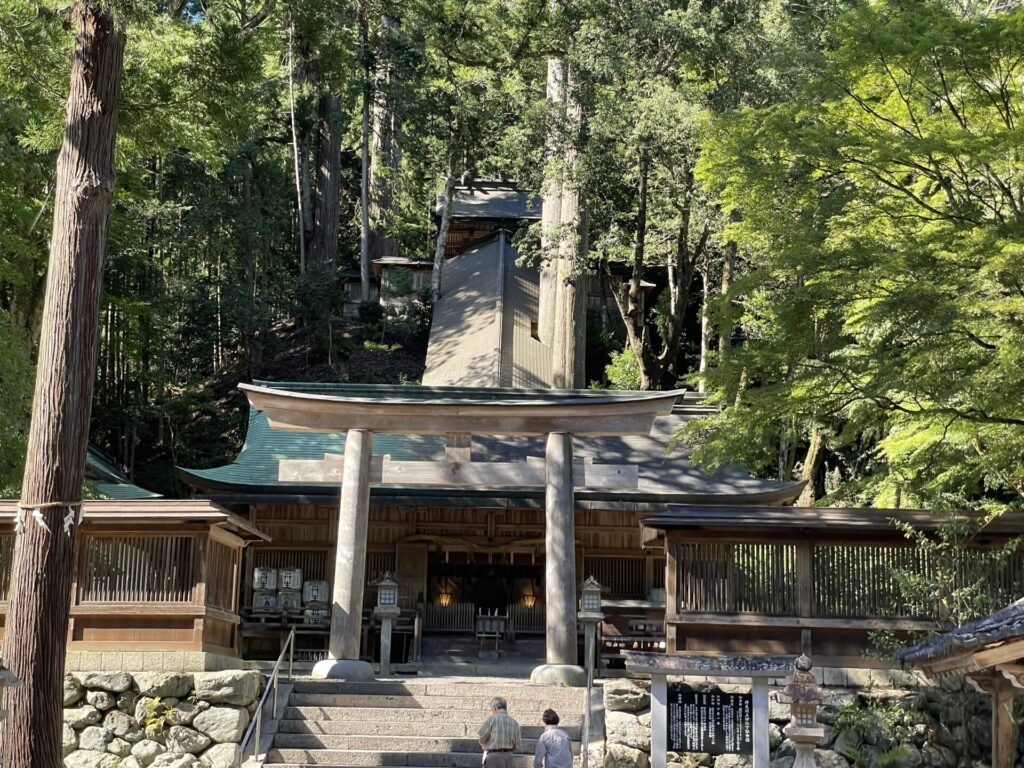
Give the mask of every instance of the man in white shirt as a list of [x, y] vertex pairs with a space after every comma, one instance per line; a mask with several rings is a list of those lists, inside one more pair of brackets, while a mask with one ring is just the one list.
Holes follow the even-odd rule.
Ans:
[[541, 718], [546, 728], [538, 739], [534, 759], [534, 768], [573, 768], [573, 758], [571, 741], [565, 731], [557, 727], [560, 721], [558, 714], [554, 710], [549, 708], [544, 711]]

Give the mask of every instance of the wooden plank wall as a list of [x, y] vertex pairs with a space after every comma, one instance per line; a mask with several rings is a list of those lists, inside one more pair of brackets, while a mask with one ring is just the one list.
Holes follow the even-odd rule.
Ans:
[[[418, 595], [427, 595], [427, 551], [434, 549], [456, 552], [482, 547], [495, 552], [507, 546], [534, 557], [543, 558], [544, 509], [519, 509], [428, 506], [371, 506], [368, 535], [367, 584], [389, 569], [399, 580], [401, 605], [412, 608]], [[641, 549], [637, 513], [618, 511], [577, 510], [576, 519], [580, 579], [593, 574], [608, 587], [608, 595], [620, 597], [645, 597], [652, 588], [664, 587], [664, 559]], [[331, 580], [337, 511], [334, 506], [260, 505], [252, 508], [251, 520], [274, 539], [271, 543], [250, 546], [244, 572], [246, 605], [251, 598], [252, 569], [256, 566], [303, 568], [304, 578]], [[365, 602], [371, 605], [376, 596], [372, 588], [365, 591]], [[515, 542], [525, 542], [517, 550]]]

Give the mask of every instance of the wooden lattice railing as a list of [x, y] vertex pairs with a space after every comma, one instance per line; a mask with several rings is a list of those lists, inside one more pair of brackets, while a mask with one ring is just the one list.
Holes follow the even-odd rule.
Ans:
[[194, 592], [198, 581], [200, 557], [198, 536], [193, 535], [173, 536], [155, 535], [151, 536], [89, 536], [84, 538], [79, 562], [78, 603], [194, 603]]
[[[676, 542], [676, 600], [680, 614], [749, 614], [784, 617], [814, 617], [826, 619], [928, 619], [936, 617], [937, 606], [923, 603], [908, 585], [916, 581], [930, 583], [939, 578], [939, 567], [927, 549], [907, 545], [821, 542], [763, 543], [726, 543], [715, 541]], [[976, 562], [967, 559], [954, 575], [945, 574], [950, 590], [982, 588], [998, 602], [1009, 602], [1024, 594], [1024, 553], [1017, 553], [999, 562], [979, 557]]]

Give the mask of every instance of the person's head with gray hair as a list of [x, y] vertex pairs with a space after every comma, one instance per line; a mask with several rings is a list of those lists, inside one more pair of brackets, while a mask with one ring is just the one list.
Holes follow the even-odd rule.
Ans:
[[496, 696], [491, 699], [489, 706], [492, 712], [501, 711], [507, 711], [507, 704], [505, 699], [501, 697]]

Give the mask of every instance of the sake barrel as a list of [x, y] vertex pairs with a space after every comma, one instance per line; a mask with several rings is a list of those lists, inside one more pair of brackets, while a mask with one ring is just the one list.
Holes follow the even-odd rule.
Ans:
[[300, 611], [302, 608], [302, 597], [300, 592], [296, 590], [282, 590], [278, 592], [277, 599], [278, 608], [282, 612], [289, 612]]
[[277, 593], [270, 591], [261, 590], [253, 592], [253, 600], [252, 607], [255, 612], [266, 613], [276, 612], [277, 608]]
[[254, 590], [267, 591], [273, 592], [277, 590], [277, 580], [278, 572], [276, 568], [264, 567], [263, 566], [254, 568], [253, 583]]
[[306, 624], [316, 624], [321, 625], [330, 623], [330, 609], [326, 607], [320, 607], [316, 608], [307, 608], [304, 612], [304, 616]]
[[308, 606], [325, 604], [329, 601], [328, 582], [321, 580], [308, 580], [303, 585], [302, 591], [303, 603]]
[[302, 587], [302, 570], [299, 568], [281, 568], [278, 573], [278, 590], [299, 591]]

